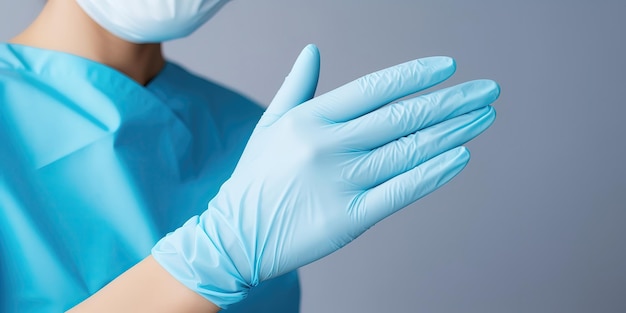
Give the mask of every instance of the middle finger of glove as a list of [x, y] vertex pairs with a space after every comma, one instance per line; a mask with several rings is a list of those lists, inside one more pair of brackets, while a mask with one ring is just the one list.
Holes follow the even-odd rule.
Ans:
[[359, 151], [371, 150], [430, 126], [484, 107], [496, 100], [499, 95], [499, 86], [492, 80], [475, 80], [410, 99], [393, 103], [354, 120], [338, 125], [337, 133], [345, 139], [346, 147]]

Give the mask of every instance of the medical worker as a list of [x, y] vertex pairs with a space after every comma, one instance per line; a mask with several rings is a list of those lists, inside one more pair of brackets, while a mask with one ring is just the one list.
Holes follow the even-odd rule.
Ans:
[[306, 46], [265, 113], [246, 97], [192, 74], [163, 58], [160, 42], [188, 35], [210, 18], [226, 1], [212, 0], [49, 0], [38, 18], [18, 36], [0, 45], [0, 296], [0, 312], [198, 312], [298, 312], [300, 292], [296, 269], [340, 249], [379, 221], [440, 187], [463, 169], [470, 157], [462, 145], [490, 126], [496, 116], [490, 104], [499, 96], [499, 87], [491, 80], [477, 80], [411, 98], [399, 99], [438, 84], [453, 74], [456, 64], [448, 57], [431, 57], [404, 63], [363, 77], [315, 98], [320, 58], [316, 46]]

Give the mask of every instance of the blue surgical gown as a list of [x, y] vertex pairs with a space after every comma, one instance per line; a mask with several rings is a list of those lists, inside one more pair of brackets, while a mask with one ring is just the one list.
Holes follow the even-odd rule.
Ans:
[[[163, 236], [180, 226], [191, 216], [201, 213], [234, 168], [262, 109], [245, 97], [221, 86], [193, 75], [171, 62], [145, 87], [112, 68], [74, 55], [11, 44], [0, 45], [0, 312], [61, 312], [82, 301], [148, 255], [152, 246]], [[247, 299], [226, 311], [231, 312], [298, 312], [300, 290], [297, 274], [293, 272], [262, 284], [253, 290]]]

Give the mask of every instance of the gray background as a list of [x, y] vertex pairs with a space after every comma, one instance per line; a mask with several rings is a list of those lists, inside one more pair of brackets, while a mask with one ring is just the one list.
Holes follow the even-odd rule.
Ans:
[[[493, 78], [502, 85], [502, 95], [496, 106], [499, 118], [491, 129], [468, 145], [473, 154], [469, 167], [453, 182], [409, 208], [383, 222], [344, 249], [302, 269], [303, 312], [626, 312], [626, 215], [625, 116], [626, 1], [367, 0], [267, 0], [261, 1], [235, 0], [193, 36], [166, 45], [167, 55], [193, 70], [232, 87], [267, 105], [301, 49], [307, 43], [317, 43], [322, 53], [322, 74], [318, 93], [325, 92], [366, 73], [418, 57], [447, 54], [458, 59], [458, 72], [445, 86], [476, 78]], [[43, 0], [0, 0], [0, 41], [12, 37], [35, 16]]]

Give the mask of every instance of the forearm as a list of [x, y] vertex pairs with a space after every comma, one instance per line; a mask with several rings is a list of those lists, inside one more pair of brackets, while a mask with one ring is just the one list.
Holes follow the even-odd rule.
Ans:
[[77, 313], [88, 312], [92, 313], [105, 312], [129, 312], [138, 313], [142, 312], [161, 313], [180, 313], [203, 312], [210, 313], [220, 311], [218, 307], [183, 285], [175, 279], [156, 262], [152, 256], [148, 257], [118, 277], [99, 291], [75, 307], [68, 311], [68, 313]]

